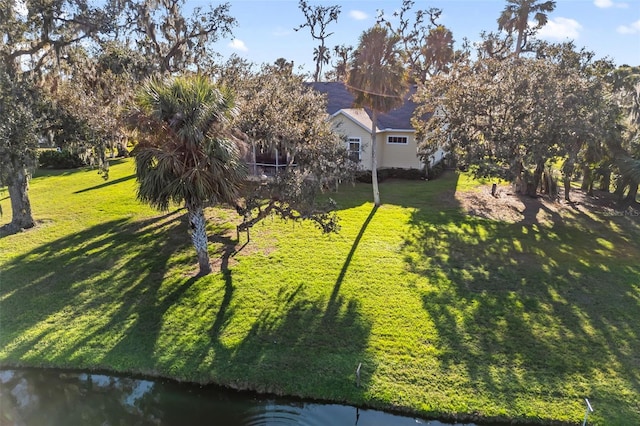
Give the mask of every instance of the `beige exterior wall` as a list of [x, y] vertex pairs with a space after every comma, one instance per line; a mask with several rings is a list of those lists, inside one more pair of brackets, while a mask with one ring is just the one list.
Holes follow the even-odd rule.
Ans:
[[[376, 137], [378, 169], [386, 168], [423, 169], [423, 164], [417, 155], [417, 143], [415, 137], [415, 133], [410, 131], [383, 131], [376, 134]], [[334, 130], [340, 134], [348, 138], [359, 138], [361, 143], [360, 170], [371, 170], [371, 141], [370, 130], [366, 129], [343, 114], [339, 114], [331, 118]], [[388, 136], [405, 136], [409, 139], [407, 144], [392, 144], [388, 143]]]
[[[417, 144], [415, 136], [415, 132], [403, 131], [385, 131], [379, 133], [377, 137], [381, 140], [380, 149], [380, 154], [379, 168], [387, 168], [422, 169], [423, 165], [417, 154]], [[395, 137], [407, 137], [407, 144], [388, 143], [388, 136]]]
[[[331, 119], [334, 130], [345, 137], [360, 138], [361, 149], [360, 160], [360, 164], [359, 168], [362, 170], [371, 170], [371, 140], [370, 131], [368, 131], [350, 119], [341, 114], [339, 114]], [[378, 148], [380, 145], [378, 142]]]

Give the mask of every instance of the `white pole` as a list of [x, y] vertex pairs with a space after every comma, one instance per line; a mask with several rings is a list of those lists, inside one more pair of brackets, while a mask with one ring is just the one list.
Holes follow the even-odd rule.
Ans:
[[586, 398], [585, 397], [586, 407], [587, 405], [584, 420], [581, 426], [586, 426], [589, 413], [594, 411], [588, 399]]
[[253, 171], [253, 175], [256, 176], [257, 176], [257, 172], [256, 155], [256, 146], [255, 141], [252, 140], [252, 155]]

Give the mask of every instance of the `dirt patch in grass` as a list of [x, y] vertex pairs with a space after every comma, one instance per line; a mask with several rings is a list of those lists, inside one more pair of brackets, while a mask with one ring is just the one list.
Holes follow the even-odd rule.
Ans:
[[640, 221], [640, 208], [638, 204], [622, 211], [617, 208], [615, 194], [595, 190], [594, 196], [590, 196], [580, 190], [572, 190], [570, 197], [571, 203], [559, 198], [555, 200], [547, 196], [532, 197], [515, 193], [509, 185], [498, 186], [495, 198], [491, 193], [491, 185], [483, 185], [474, 190], [468, 191], [459, 191], [453, 194], [453, 198], [467, 215], [511, 223], [538, 224], [552, 224], [559, 221], [568, 214], [588, 214], [606, 217], [626, 216]]
[[250, 230], [252, 240], [248, 240], [248, 236], [246, 232], [242, 232], [237, 236], [236, 223], [231, 220], [232, 215], [227, 211], [220, 209], [208, 209], [206, 214], [209, 225], [214, 232], [209, 232], [209, 240], [213, 254], [211, 257], [211, 264], [213, 271], [218, 271], [223, 272], [238, 263], [240, 258], [244, 256], [248, 256], [257, 253], [261, 253], [267, 256], [276, 249], [274, 246], [262, 246], [252, 239], [257, 236], [255, 230]]

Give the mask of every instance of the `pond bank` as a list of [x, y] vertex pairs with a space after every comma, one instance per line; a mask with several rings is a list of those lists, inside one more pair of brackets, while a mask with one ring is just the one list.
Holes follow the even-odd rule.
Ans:
[[[311, 402], [290, 398], [260, 395], [248, 392], [238, 392], [216, 386], [201, 386], [167, 380], [50, 369], [0, 369], [0, 424], [26, 425], [111, 424], [207, 425], [216, 424], [228, 426], [267, 425], [271, 424], [319, 426], [328, 424], [337, 425], [383, 425], [406, 426], [420, 424], [443, 426], [447, 424], [432, 420], [427, 420], [345, 405]], [[469, 423], [457, 426], [476, 426]]]

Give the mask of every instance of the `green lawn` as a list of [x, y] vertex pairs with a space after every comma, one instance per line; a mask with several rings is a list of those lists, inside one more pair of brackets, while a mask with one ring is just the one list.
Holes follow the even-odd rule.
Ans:
[[[211, 208], [210, 236], [216, 274], [194, 279], [197, 267], [182, 210], [159, 213], [136, 202], [132, 160], [112, 163], [109, 181], [103, 181], [95, 171], [41, 172], [32, 180], [30, 193], [38, 228], [0, 239], [0, 366], [50, 366], [123, 371], [356, 404], [446, 418], [516, 419], [529, 422], [581, 424], [586, 396], [594, 407], [590, 425], [640, 425], [640, 218], [574, 213], [555, 214], [553, 222], [509, 224], [463, 215], [452, 194], [475, 189], [471, 179], [451, 173], [433, 182], [394, 181], [381, 183], [382, 207], [373, 209], [369, 184], [342, 188], [338, 194], [342, 231], [336, 235], [322, 235], [312, 225], [268, 220], [253, 230], [248, 245], [244, 234], [235, 242], [235, 212]], [[7, 190], [0, 191], [1, 224], [11, 221]], [[355, 369], [362, 362], [361, 387], [356, 387]]]

